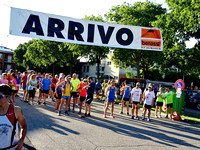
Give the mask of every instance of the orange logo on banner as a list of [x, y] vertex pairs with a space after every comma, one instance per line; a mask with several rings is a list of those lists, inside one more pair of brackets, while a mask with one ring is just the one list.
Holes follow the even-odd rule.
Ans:
[[150, 47], [161, 48], [161, 42], [159, 39], [158, 41], [154, 40], [141, 40], [141, 46], [144, 47]]
[[150, 38], [161, 39], [161, 35], [159, 30], [153, 29], [146, 29], [142, 28], [142, 33], [141, 37], [144, 38]]

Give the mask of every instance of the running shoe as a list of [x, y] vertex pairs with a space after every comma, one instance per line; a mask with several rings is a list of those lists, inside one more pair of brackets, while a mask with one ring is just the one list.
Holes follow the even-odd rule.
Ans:
[[55, 112], [58, 113], [58, 109], [55, 109]]
[[132, 116], [131, 119], [134, 119], [134, 116]]
[[46, 105], [46, 102], [43, 102], [44, 105]]
[[165, 118], [168, 119], [168, 115], [167, 114]]
[[41, 103], [38, 99], [38, 105], [42, 104]]
[[19, 99], [22, 101], [25, 101], [25, 99], [23, 98]]
[[120, 110], [119, 114], [123, 114], [122, 110], [121, 112]]
[[52, 97], [52, 102], [56, 102], [55, 101]]
[[31, 105], [30, 101], [29, 103], [28, 101], [28, 105]]
[[146, 120], [150, 122], [152, 120], [150, 118], [146, 118], [148, 119]]
[[66, 110], [64, 114], [67, 116], [69, 116], [69, 114]]
[[56, 114], [59, 116], [61, 116], [61, 111], [60, 111]]
[[75, 110], [73, 108], [72, 113], [75, 113]]
[[110, 115], [111, 118], [116, 118], [112, 115]]
[[140, 119], [139, 116], [136, 116], [136, 119], [139, 120]]
[[88, 113], [87, 116], [90, 117], [91, 117], [90, 113]]
[[157, 114], [156, 116], [155, 114], [155, 118], [158, 118]]
[[71, 111], [69, 107], [68, 110], [69, 113]]
[[104, 113], [103, 118], [106, 118], [106, 114], [105, 115]]
[[76, 104], [75, 107], [78, 108], [78, 104]]
[[81, 114], [81, 111], [79, 111], [78, 114]]
[[129, 116], [129, 113], [127, 113], [127, 116]]
[[87, 114], [84, 114], [80, 117], [83, 118], [87, 117]]
[[161, 114], [160, 116], [159, 114], [159, 118], [162, 118]]
[[145, 120], [145, 117], [143, 117], [142, 120]]
[[172, 115], [170, 115], [170, 119], [172, 119]]

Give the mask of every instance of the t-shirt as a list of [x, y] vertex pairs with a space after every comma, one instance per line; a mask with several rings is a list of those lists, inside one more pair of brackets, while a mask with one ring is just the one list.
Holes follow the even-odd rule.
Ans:
[[153, 99], [154, 97], [155, 99], [155, 95], [153, 91], [149, 92], [150, 91], [146, 91], [145, 94], [145, 102], [143, 102], [147, 105], [152, 105]]
[[25, 87], [26, 87], [27, 80], [27, 76], [23, 76], [22, 78], [23, 82], [22, 86]]
[[100, 82], [97, 82], [96, 84], [96, 88], [99, 88], [100, 86]]
[[[163, 102], [163, 98], [165, 97], [165, 94], [163, 93], [161, 94], [161, 96], [159, 96], [160, 95], [160, 92], [157, 93], [157, 95], [158, 97], [157, 97], [157, 102]], [[163, 98], [162, 97], [163, 97]]]
[[43, 78], [38, 76], [36, 78], [38, 81], [39, 84], [39, 81]]
[[107, 91], [108, 87], [110, 87], [112, 85], [107, 83], [107, 86], [105, 88], [105, 93]]
[[173, 95], [172, 91], [168, 92], [165, 93], [166, 101], [167, 104], [173, 103]]
[[53, 84], [55, 85], [51, 84], [51, 87], [55, 87], [56, 83], [57, 83], [57, 79], [56, 78], [52, 78], [51, 83], [55, 83]]
[[77, 79], [73, 79], [72, 77], [71, 82], [73, 87], [73, 91], [71, 92], [77, 92], [77, 88], [78, 84], [80, 84], [81, 83], [79, 79], [75, 78]]
[[17, 85], [17, 80], [14, 78], [12, 81], [12, 90], [18, 90]]
[[[36, 86], [34, 86], [30, 84], [28, 88], [30, 90], [36, 89]], [[29, 80], [30, 83], [35, 84], [37, 83], [37, 80], [33, 81], [34, 80]]]
[[87, 93], [87, 97], [92, 98], [93, 98], [93, 96], [95, 88], [95, 83], [93, 82], [88, 85], [91, 87], [88, 88]]
[[80, 94], [81, 97], [86, 97], [87, 93], [87, 89], [84, 89], [82, 88], [86, 86], [82, 83], [81, 82], [80, 89], [81, 89]]
[[5, 79], [0, 79], [0, 84], [8, 84], [8, 80], [7, 79], [3, 80]]
[[21, 79], [22, 77], [21, 76], [17, 76], [17, 84], [20, 84], [21, 83]]
[[49, 79], [44, 78], [42, 81], [42, 86], [43, 90], [49, 90], [49, 86], [51, 85], [51, 80]]
[[140, 98], [142, 91], [140, 88], [136, 88], [136, 87], [132, 89], [131, 94], [133, 94], [133, 97], [132, 101], [136, 102], [140, 102]]

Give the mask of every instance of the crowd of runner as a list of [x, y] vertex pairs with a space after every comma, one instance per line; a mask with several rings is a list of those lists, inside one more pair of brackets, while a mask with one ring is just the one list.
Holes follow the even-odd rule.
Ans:
[[[147, 121], [150, 121], [151, 109], [154, 104], [155, 99], [156, 101], [156, 118], [161, 118], [161, 109], [165, 103], [166, 105], [166, 118], [168, 118], [168, 110], [170, 107], [170, 118], [172, 117], [173, 97], [173, 93], [167, 88], [165, 93], [163, 93], [163, 89], [156, 86], [153, 87], [151, 83], [146, 90], [142, 91], [139, 82], [137, 82], [135, 87], [130, 87], [125, 80], [119, 88], [119, 89], [115, 86], [116, 84], [114, 80], [105, 80], [101, 84], [97, 78], [96, 84], [91, 77], [78, 79], [77, 75], [75, 73], [71, 76], [69, 75], [65, 76], [62, 72], [58, 75], [52, 76], [47, 73], [45, 74], [37, 73], [34, 71], [25, 71], [22, 75], [19, 71], [17, 74], [12, 69], [8, 72], [3, 73], [0, 80], [0, 84], [6, 84], [10, 86], [12, 90], [12, 98], [10, 98], [10, 103], [16, 104], [16, 100], [15, 98], [18, 94], [19, 89], [22, 88], [23, 90], [23, 96], [20, 100], [26, 102], [30, 105], [34, 105], [36, 92], [38, 92], [38, 98], [36, 101], [38, 105], [47, 105], [46, 100], [50, 97], [53, 102], [55, 102], [55, 112], [60, 116], [63, 105], [65, 104], [65, 109], [64, 114], [68, 116], [70, 111], [75, 113], [75, 109], [79, 109], [77, 114], [80, 114], [82, 118], [89, 117], [91, 116], [91, 109], [90, 105], [94, 98], [94, 91], [96, 94], [96, 100], [101, 100], [105, 101], [104, 108], [104, 113], [103, 117], [106, 118], [106, 114], [110, 104], [111, 104], [111, 113], [110, 117], [114, 118], [114, 104], [118, 97], [117, 91], [119, 90], [120, 92], [122, 102], [121, 103], [121, 109], [120, 114], [123, 114], [124, 103], [127, 109], [127, 114], [129, 117], [129, 104], [130, 98], [132, 103], [131, 118], [140, 120], [138, 113], [139, 106], [143, 104], [142, 120], [145, 120], [146, 111], [148, 111]], [[82, 115], [82, 109], [85, 102], [85, 111]], [[70, 106], [71, 100], [73, 101], [72, 110]], [[159, 111], [159, 115], [157, 115], [158, 109]]]

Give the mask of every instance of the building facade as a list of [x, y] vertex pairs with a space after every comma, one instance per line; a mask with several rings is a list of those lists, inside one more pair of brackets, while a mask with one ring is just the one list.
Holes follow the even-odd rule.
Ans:
[[[137, 75], [137, 70], [138, 69], [129, 67], [127, 68], [118, 68], [112, 63], [111, 59], [113, 52], [113, 50], [110, 50], [108, 56], [107, 54], [107, 58], [102, 60], [100, 66], [100, 78], [105, 79], [114, 79], [117, 83], [120, 78], [125, 78], [126, 76], [126, 70], [136, 75]], [[90, 76], [94, 78], [97, 78], [97, 64], [93, 65], [89, 65], [87, 62], [87, 59], [80, 59], [80, 76], [82, 77], [86, 77]]]
[[15, 65], [13, 61], [13, 57], [14, 51], [11, 49], [1, 46], [0, 47], [0, 74], [2, 74], [6, 70], [10, 71], [8, 70], [13, 69], [15, 68]]

